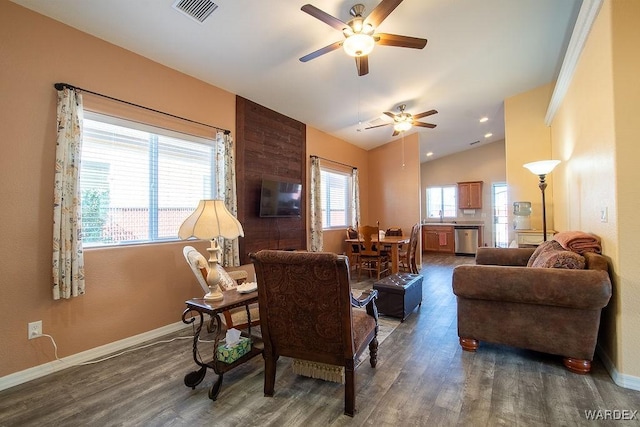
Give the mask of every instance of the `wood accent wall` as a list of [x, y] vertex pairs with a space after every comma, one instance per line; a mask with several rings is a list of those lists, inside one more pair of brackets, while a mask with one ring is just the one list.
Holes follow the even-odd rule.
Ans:
[[[236, 157], [238, 208], [238, 218], [244, 227], [245, 237], [239, 239], [240, 259], [242, 264], [250, 262], [248, 254], [263, 249], [306, 250], [306, 196], [308, 192], [306, 182], [306, 125], [237, 95], [236, 100]], [[262, 178], [302, 183], [301, 218], [260, 218], [259, 213], [259, 206]]]

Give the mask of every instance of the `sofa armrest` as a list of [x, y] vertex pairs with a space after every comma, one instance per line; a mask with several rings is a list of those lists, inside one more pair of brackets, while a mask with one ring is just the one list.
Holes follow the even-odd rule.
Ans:
[[477, 251], [475, 260], [477, 265], [491, 265], [514, 266], [526, 266], [529, 259], [535, 250], [535, 248], [499, 248], [479, 247]]
[[537, 304], [568, 307], [579, 309], [598, 309], [606, 306], [611, 296], [611, 284], [610, 279], [606, 271], [598, 270], [576, 270], [553, 268], [527, 268], [484, 265], [462, 265], [456, 267], [453, 272], [453, 291], [459, 298], [500, 301], [530, 304]]

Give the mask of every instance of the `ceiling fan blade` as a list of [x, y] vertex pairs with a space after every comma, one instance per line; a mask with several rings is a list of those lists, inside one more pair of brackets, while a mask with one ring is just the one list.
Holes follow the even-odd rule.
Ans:
[[394, 121], [396, 117], [396, 115], [394, 113], [390, 112], [384, 112], [384, 114], [393, 119]]
[[405, 36], [392, 34], [382, 33], [376, 33], [375, 36], [378, 39], [376, 44], [383, 45], [410, 48], [421, 49], [425, 47], [427, 43], [427, 39]]
[[432, 110], [414, 115], [413, 116], [413, 120], [418, 119], [439, 113], [437, 111], [432, 109]]
[[364, 130], [371, 129], [387, 126], [393, 124], [391, 123], [386, 123], [384, 124], [378, 125], [365, 128], [366, 129]]
[[343, 44], [343, 41], [339, 41], [332, 44], [315, 51], [300, 58], [298, 59], [302, 62], [306, 62], [313, 59], [337, 49]]
[[341, 31], [345, 28], [349, 27], [349, 25], [339, 19], [332, 16], [325, 12], [310, 4], [307, 4], [303, 6], [302, 5], [301, 10], [334, 28]]
[[382, 0], [372, 11], [365, 20], [365, 23], [371, 25], [375, 28], [379, 26], [382, 21], [404, 0]]
[[365, 56], [355, 57], [356, 65], [358, 71], [358, 75], [361, 76], [365, 75], [369, 73], [368, 57], [366, 54]]
[[415, 126], [422, 127], [431, 128], [435, 128], [436, 126], [435, 124], [427, 123], [415, 122], [411, 123]]

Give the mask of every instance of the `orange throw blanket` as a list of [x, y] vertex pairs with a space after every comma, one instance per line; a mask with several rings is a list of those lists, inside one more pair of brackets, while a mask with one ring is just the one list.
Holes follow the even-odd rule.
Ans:
[[567, 231], [565, 232], [560, 232], [554, 235], [553, 239], [562, 245], [563, 248], [581, 254], [588, 252], [594, 252], [600, 254], [601, 252], [601, 248], [600, 239], [595, 235], [579, 231]]

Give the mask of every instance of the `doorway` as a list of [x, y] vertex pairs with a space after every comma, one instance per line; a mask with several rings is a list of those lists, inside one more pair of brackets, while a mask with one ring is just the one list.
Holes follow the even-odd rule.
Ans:
[[509, 246], [508, 237], [508, 212], [507, 185], [504, 183], [495, 183], [493, 186], [492, 198], [493, 196], [493, 234], [494, 246], [498, 248], [506, 248]]

